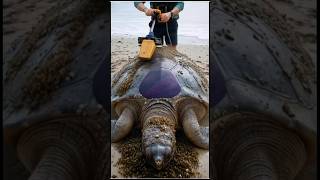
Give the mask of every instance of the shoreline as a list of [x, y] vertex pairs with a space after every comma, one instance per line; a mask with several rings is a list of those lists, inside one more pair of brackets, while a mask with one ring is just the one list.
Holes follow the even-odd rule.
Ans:
[[[196, 36], [190, 36], [182, 35], [178, 35], [178, 46], [181, 45], [208, 45], [209, 47], [209, 39], [203, 39]], [[146, 36], [148, 32], [144, 33], [146, 34], [131, 34], [111, 33], [111, 39], [114, 38], [129, 38], [138, 39], [138, 37], [144, 37]]]

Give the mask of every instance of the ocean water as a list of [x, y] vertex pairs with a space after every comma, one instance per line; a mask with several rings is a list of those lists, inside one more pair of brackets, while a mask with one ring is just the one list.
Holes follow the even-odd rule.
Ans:
[[[194, 44], [209, 45], [209, 1], [187, 1], [183, 3], [185, 3], [184, 10], [180, 12], [178, 22], [178, 44]], [[111, 35], [123, 35], [137, 37], [142, 36], [146, 36], [149, 31], [148, 23], [150, 22], [150, 18], [140, 11], [135, 8], [133, 1], [111, 1]], [[144, 4], [148, 7], [150, 7], [149, 0]]]

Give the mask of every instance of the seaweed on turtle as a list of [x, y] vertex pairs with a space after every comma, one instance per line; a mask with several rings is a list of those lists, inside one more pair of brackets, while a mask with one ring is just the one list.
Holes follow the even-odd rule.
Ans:
[[[157, 57], [166, 58], [177, 62], [183, 66], [184, 67], [189, 67], [194, 70], [196, 71], [196, 73], [200, 76], [201, 82], [201, 86], [206, 90], [204, 91], [208, 91], [208, 81], [203, 72], [198, 66], [193, 63], [192, 59], [186, 55], [176, 50], [169, 47], [164, 47], [160, 48], [157, 48], [153, 57]], [[144, 62], [140, 61], [138, 56], [135, 56], [132, 60], [119, 71], [116, 76], [113, 80], [112, 82], [112, 86], [114, 86], [116, 82], [118, 82], [124, 73], [125, 72], [127, 72], [126, 80], [118, 87], [117, 92], [118, 95], [121, 96], [126, 93], [129, 88], [131, 87], [133, 79], [137, 72], [139, 68]]]
[[[128, 71], [128, 73], [126, 77], [126, 79], [121, 85], [118, 89], [117, 92], [120, 96], [126, 93], [129, 88], [130, 88], [134, 77], [137, 71], [142, 63], [136, 57], [134, 60], [130, 62], [127, 66], [123, 68], [120, 74], [122, 74], [122, 72]], [[121, 76], [119, 76], [115, 78], [112, 83], [113, 84], [119, 80]]]
[[[4, 128], [5, 143], [13, 146], [17, 157], [29, 172], [30, 179], [102, 179], [108, 176], [106, 169], [108, 165], [107, 129], [106, 116], [104, 109], [95, 100], [94, 94], [90, 91], [92, 87], [83, 82], [92, 82], [100, 64], [100, 58], [93, 59], [91, 66], [87, 66], [86, 72], [93, 74], [85, 77], [85, 81], [80, 81], [80, 86], [84, 88], [91, 93], [86, 93], [87, 97], [76, 95], [81, 101], [59, 103], [65, 99], [70, 100], [70, 96], [65, 96], [65, 92], [70, 92], [73, 88], [68, 87], [62, 90], [60, 86], [66, 77], [69, 70], [76, 71], [85, 63], [82, 59], [93, 57], [90, 50], [84, 49], [85, 53], [81, 54], [76, 54], [79, 47], [79, 40], [86, 36], [93, 36], [92, 31], [104, 20], [106, 13], [101, 12], [106, 9], [103, 1], [92, 0], [56, 1], [59, 5], [47, 11], [43, 20], [35, 25], [31, 34], [26, 34], [26, 39], [19, 46], [12, 59], [8, 59], [13, 65], [8, 64], [7, 79], [4, 79], [5, 87], [4, 100], [5, 104], [4, 113]], [[103, 40], [107, 36], [104, 33], [97, 35], [92, 45], [100, 49], [105, 48]], [[75, 55], [80, 65], [73, 65]], [[56, 106], [49, 106], [55, 103], [60, 104]], [[77, 111], [85, 104], [81, 111]], [[9, 168], [16, 168], [9, 164]], [[48, 106], [53, 108], [48, 111]], [[85, 58], [83, 54], [89, 54]], [[59, 115], [55, 112], [59, 111]]]
[[142, 148], [141, 135], [140, 131], [136, 129], [124, 141], [117, 145], [117, 149], [119, 150], [122, 155], [116, 164], [119, 169], [119, 172], [122, 176], [127, 177], [146, 178], [144, 177], [155, 178], [187, 178], [198, 177], [199, 173], [197, 169], [199, 165], [198, 154], [194, 149], [194, 148], [184, 137], [181, 132], [177, 132], [177, 138], [176, 151], [175, 155], [170, 163], [166, 167], [166, 168], [159, 171], [149, 164], [146, 159], [142, 152]]
[[[199, 73], [193, 68], [191, 60], [184, 55], [168, 47], [164, 47], [156, 50], [152, 61], [148, 62], [142, 62], [137, 59], [132, 60], [117, 73], [113, 81], [112, 92], [112, 104], [116, 119], [112, 119], [111, 128], [111, 141], [114, 143], [127, 136], [134, 126], [141, 128], [142, 136], [141, 145], [142, 152], [147, 163], [159, 171], [166, 168], [168, 163], [172, 161], [177, 154], [177, 141], [175, 135], [177, 130], [183, 128], [185, 134], [193, 144], [203, 149], [208, 149], [209, 143], [209, 139], [208, 128], [206, 124], [208, 120], [206, 117], [208, 110], [208, 92], [204, 90], [208, 88], [200, 82], [206, 77], [200, 75], [202, 72], [198, 69]], [[164, 81], [157, 84], [158, 89], [152, 92], [160, 91], [171, 92], [173, 89], [163, 89], [166, 87], [170, 87], [170, 83], [178, 87], [175, 96], [168, 97], [162, 93], [158, 96], [147, 97], [140, 91], [145, 81], [149, 85], [154, 82], [158, 83], [159, 77], [155, 77], [156, 80], [147, 79], [146, 81], [142, 80], [152, 73], [159, 75], [164, 75]], [[119, 95], [119, 89], [122, 90], [124, 85], [128, 88]], [[137, 75], [129, 77], [129, 75], [133, 73]], [[183, 71], [183, 76], [178, 72]], [[163, 177], [168, 175], [161, 174]]]
[[[221, 97], [210, 111], [210, 121], [211, 143], [214, 153], [212, 160], [215, 164], [214, 173], [217, 179], [297, 179], [305, 169], [316, 166], [315, 160], [316, 154], [316, 131], [317, 117], [312, 100], [314, 92], [308, 90], [314, 77], [315, 68], [310, 57], [302, 47], [293, 30], [288, 28], [287, 24], [280, 14], [268, 2], [245, 0], [234, 1], [228, 0], [215, 0], [216, 4], [210, 4], [212, 12], [215, 16], [211, 23], [213, 24], [215, 40], [212, 44], [217, 70], [212, 72], [214, 77], [220, 76], [224, 83], [217, 82], [218, 87], [222, 87], [223, 94], [214, 93], [212, 98]], [[234, 42], [222, 37], [223, 29], [232, 32], [234, 36]]]
[[203, 86], [205, 90], [208, 91], [208, 81], [200, 67], [198, 66], [192, 61], [195, 61], [188, 56], [187, 55], [176, 50], [171, 48], [158, 48], [156, 52], [157, 54], [155, 55], [159, 55], [158, 54], [162, 57], [163, 57], [177, 61], [180, 64], [184, 67], [189, 67], [195, 71], [200, 76], [201, 82], [202, 88]]
[[[98, 5], [91, 1], [85, 1], [80, 3], [70, 11], [67, 13], [65, 12], [60, 15], [53, 16], [54, 18], [49, 20], [48, 24], [45, 26], [41, 25], [34, 30], [32, 34], [28, 37], [34, 40], [30, 42], [26, 41], [28, 47], [21, 49], [29, 52], [23, 56], [18, 53], [11, 62], [14, 64], [18, 61], [20, 65], [12, 65], [8, 72], [14, 72], [18, 71], [20, 66], [29, 58], [37, 42], [45, 35], [58, 27], [65, 26], [62, 31], [58, 32], [57, 38], [60, 40], [56, 42], [58, 47], [47, 57], [45, 62], [37, 66], [36, 70], [29, 75], [26, 82], [23, 87], [24, 92], [21, 101], [33, 108], [50, 98], [50, 94], [56, 90], [61, 82], [66, 78], [69, 71], [69, 66], [73, 59], [72, 50], [84, 33], [86, 25], [94, 15], [100, 12], [102, 8], [98, 7]], [[15, 72], [12, 77], [8, 75], [8, 78], [14, 78]], [[61, 19], [68, 16], [67, 20]]]
[[[279, 37], [288, 47], [296, 58], [291, 60], [294, 67], [294, 72], [296, 76], [301, 82], [304, 88], [307, 92], [311, 93], [311, 81], [309, 81], [310, 77], [314, 80], [315, 78], [315, 72], [312, 68], [314, 65], [309, 54], [304, 49], [299, 47], [300, 41], [294, 33], [294, 32], [290, 30], [288, 25], [283, 18], [278, 15], [274, 15], [275, 10], [271, 3], [265, 0], [261, 2], [257, 1], [252, 2], [243, 0], [236, 1], [226, 0], [221, 0], [223, 9], [229, 12], [232, 12], [235, 16], [246, 19], [253, 22], [252, 17], [255, 17], [262, 20], [265, 23], [270, 26], [273, 30]], [[270, 49], [271, 53], [275, 55], [278, 53]], [[269, 7], [257, 4], [263, 3]], [[262, 35], [262, 39], [267, 38]]]

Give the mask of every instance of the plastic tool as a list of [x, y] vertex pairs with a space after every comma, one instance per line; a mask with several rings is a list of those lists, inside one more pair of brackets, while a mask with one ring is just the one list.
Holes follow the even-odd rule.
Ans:
[[141, 45], [139, 53], [139, 56], [140, 60], [146, 61], [151, 60], [157, 46], [158, 47], [162, 47], [163, 44], [161, 39], [155, 37], [153, 31], [155, 24], [155, 22], [159, 19], [161, 12], [160, 10], [157, 10], [152, 17], [152, 23], [149, 34], [145, 37], [138, 37], [138, 41], [139, 45]]

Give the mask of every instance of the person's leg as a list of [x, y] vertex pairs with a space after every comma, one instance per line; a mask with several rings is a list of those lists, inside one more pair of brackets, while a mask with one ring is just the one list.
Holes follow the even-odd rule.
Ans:
[[156, 38], [160, 38], [163, 45], [164, 40], [163, 37], [163, 33], [160, 31], [154, 31], [154, 35]]
[[[156, 23], [153, 30], [154, 36], [161, 39], [162, 42], [164, 42], [163, 35], [163, 29], [160, 24]], [[150, 28], [152, 24], [152, 20], [149, 24], [149, 26]]]
[[177, 38], [177, 33], [178, 25], [177, 21], [169, 21], [166, 26], [165, 29], [165, 40], [167, 45], [175, 49], [176, 49], [178, 39]]

